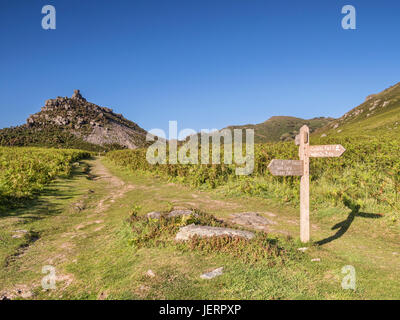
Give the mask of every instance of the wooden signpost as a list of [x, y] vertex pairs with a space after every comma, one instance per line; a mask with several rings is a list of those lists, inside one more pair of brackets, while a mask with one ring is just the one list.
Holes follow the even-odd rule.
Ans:
[[309, 157], [339, 157], [344, 153], [345, 149], [342, 145], [323, 145], [309, 146], [309, 129], [305, 124], [300, 130], [299, 134], [295, 140], [296, 145], [299, 145], [299, 156], [300, 160], [279, 160], [275, 159], [270, 162], [268, 168], [273, 176], [301, 176], [300, 189], [300, 240], [303, 242], [309, 242], [310, 238], [309, 207]]

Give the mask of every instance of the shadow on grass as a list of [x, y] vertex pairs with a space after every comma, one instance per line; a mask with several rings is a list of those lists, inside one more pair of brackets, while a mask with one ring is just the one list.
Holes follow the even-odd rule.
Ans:
[[352, 210], [349, 214], [346, 220], [342, 221], [343, 222], [338, 223], [331, 228], [331, 230], [339, 229], [335, 234], [329, 237], [322, 240], [316, 242], [317, 245], [323, 245], [333, 241], [343, 236], [348, 230], [356, 217], [368, 218], [377, 219], [382, 217], [382, 215], [378, 214], [359, 212], [360, 206], [350, 200], [346, 199], [343, 201], [346, 206]]
[[68, 177], [60, 178], [52, 182], [42, 190], [39, 194], [35, 195], [33, 199], [10, 199], [8, 205], [6, 204], [0, 207], [0, 218], [9, 217], [23, 217], [24, 223], [28, 223], [34, 221], [42, 219], [48, 216], [53, 216], [62, 212], [64, 205], [63, 203], [54, 203], [51, 199], [64, 200], [68, 200], [80, 194], [69, 184], [69, 182], [80, 177], [90, 178], [90, 165], [84, 162], [77, 168], [73, 168], [70, 175]]

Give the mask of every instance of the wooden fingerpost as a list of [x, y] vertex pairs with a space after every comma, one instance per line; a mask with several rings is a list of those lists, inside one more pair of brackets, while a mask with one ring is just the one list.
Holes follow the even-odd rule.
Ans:
[[303, 161], [303, 175], [301, 176], [300, 189], [300, 240], [304, 243], [309, 242], [310, 238], [309, 200], [309, 158], [310, 154], [309, 141], [309, 129], [305, 124], [300, 130], [299, 138], [300, 138], [299, 154], [299, 158]]
[[295, 138], [295, 144], [299, 146], [299, 156], [300, 160], [287, 160], [273, 159], [267, 167], [273, 176], [301, 176], [300, 191], [300, 240], [305, 243], [310, 241], [309, 197], [310, 180], [309, 177], [309, 158], [312, 157], [318, 158], [325, 157], [340, 157], [346, 150], [341, 144], [333, 145], [309, 145], [309, 128], [305, 125], [300, 129], [300, 133]]

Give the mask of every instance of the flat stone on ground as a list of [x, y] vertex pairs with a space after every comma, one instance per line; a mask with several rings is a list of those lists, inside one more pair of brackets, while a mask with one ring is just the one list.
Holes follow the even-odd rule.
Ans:
[[221, 267], [219, 268], [214, 270], [210, 272], [200, 275], [200, 278], [208, 280], [221, 275], [223, 274], [223, 267]]
[[27, 233], [29, 232], [26, 230], [16, 230], [12, 232], [16, 233], [12, 236], [12, 238], [17, 239], [21, 238]]
[[176, 235], [175, 240], [181, 240], [185, 241], [189, 239], [194, 236], [204, 237], [225, 236], [225, 235], [233, 237], [240, 237], [251, 240], [254, 236], [254, 233], [247, 231], [240, 230], [228, 228], [217, 227], [205, 226], [201, 226], [192, 224], [184, 227], [181, 227]]
[[[189, 216], [191, 215], [196, 216], [198, 215], [191, 210], [174, 210], [170, 212], [166, 214], [165, 213], [165, 217], [170, 218], [181, 216]], [[155, 219], [159, 219], [161, 217], [162, 213], [158, 212], [151, 212], [147, 213], [147, 218]]]
[[155, 277], [155, 273], [150, 269], [146, 272], [146, 276], [150, 277], [151, 278]]
[[273, 221], [264, 217], [258, 213], [254, 212], [247, 212], [243, 213], [237, 213], [230, 215], [233, 217], [232, 221], [233, 223], [245, 226], [252, 227], [252, 228], [261, 230], [266, 229], [270, 225], [276, 225], [276, 222]]

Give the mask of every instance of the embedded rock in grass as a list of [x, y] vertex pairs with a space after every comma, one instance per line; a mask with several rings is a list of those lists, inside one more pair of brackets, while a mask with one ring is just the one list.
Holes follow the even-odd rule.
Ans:
[[162, 215], [167, 218], [170, 218], [182, 216], [193, 216], [197, 217], [198, 215], [192, 211], [190, 210], [174, 210], [170, 212], [163, 215], [162, 213], [158, 212], [151, 212], [147, 213], [147, 218], [155, 219], [159, 219]]
[[149, 278], [154, 278], [156, 276], [154, 272], [150, 269], [146, 272], [146, 276], [151, 277]]
[[201, 226], [192, 224], [187, 226], [180, 228], [178, 233], [176, 235], [175, 240], [181, 240], [185, 241], [189, 239], [194, 236], [205, 237], [223, 236], [238, 237], [244, 238], [249, 240], [254, 237], [254, 233], [247, 231], [240, 230], [227, 228], [217, 227], [205, 226]]
[[151, 212], [147, 213], [147, 218], [152, 219], [159, 219], [161, 217], [161, 213], [159, 212]]
[[266, 218], [255, 212], [246, 212], [244, 213], [240, 213], [232, 214], [231, 216], [233, 217], [232, 221], [233, 223], [261, 230], [266, 229], [268, 225], [274, 225], [277, 223], [267, 218]]
[[18, 239], [23, 237], [27, 232], [28, 234], [28, 231], [26, 230], [16, 230], [12, 232], [17, 233], [13, 235], [12, 238]]
[[210, 272], [200, 275], [200, 278], [205, 279], [207, 279], [208, 280], [221, 275], [223, 274], [223, 267], [221, 267], [219, 268], [214, 270]]

